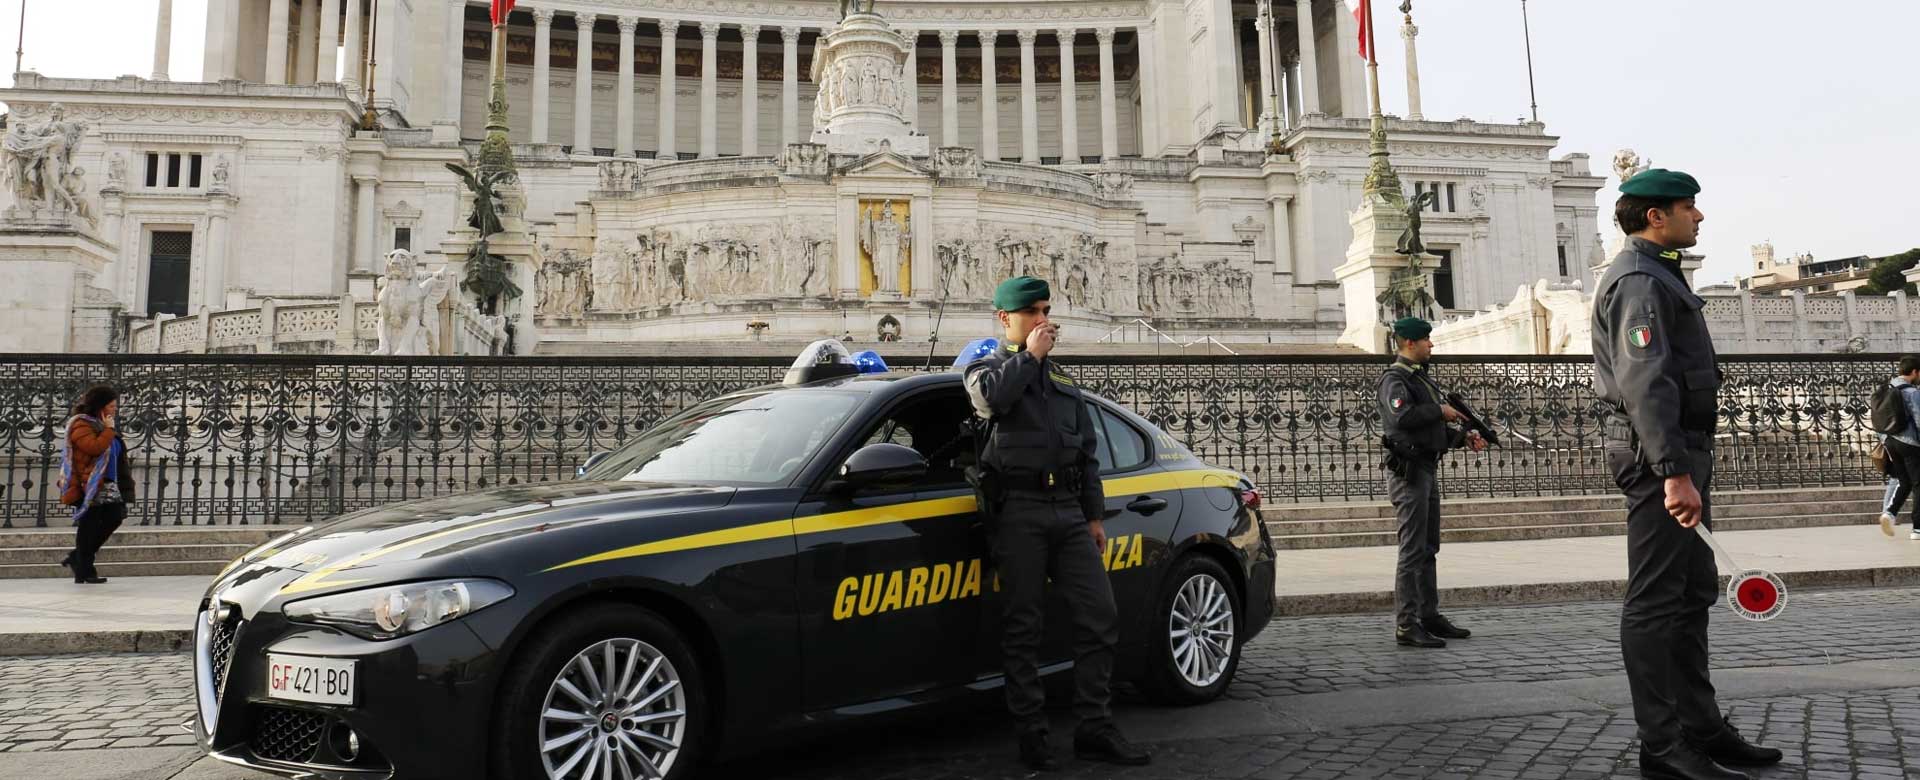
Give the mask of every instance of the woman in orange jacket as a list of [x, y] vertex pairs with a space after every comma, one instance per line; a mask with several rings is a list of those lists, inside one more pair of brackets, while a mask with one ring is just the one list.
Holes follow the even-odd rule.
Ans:
[[126, 517], [127, 504], [132, 498], [132, 482], [127, 466], [125, 446], [117, 429], [118, 392], [103, 385], [90, 388], [80, 397], [68, 422], [66, 457], [62, 467], [63, 483], [62, 503], [72, 508], [77, 526], [75, 547], [61, 563], [72, 570], [76, 584], [98, 584], [108, 580], [99, 576], [94, 564], [97, 552]]

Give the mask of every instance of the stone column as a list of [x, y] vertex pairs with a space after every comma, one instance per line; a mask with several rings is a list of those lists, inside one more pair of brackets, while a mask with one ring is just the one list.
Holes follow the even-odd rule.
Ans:
[[344, 65], [340, 79], [350, 97], [357, 101], [360, 97], [365, 77], [364, 52], [365, 23], [363, 7], [364, 0], [343, 0], [346, 4], [346, 27], [343, 44]]
[[743, 42], [743, 56], [741, 88], [741, 135], [740, 156], [752, 156], [757, 154], [758, 126], [758, 99], [757, 48], [761, 27], [757, 25], [744, 25], [741, 30]]
[[268, 24], [265, 62], [264, 83], [277, 85], [288, 83], [288, 59], [290, 0], [270, 0], [268, 7]]
[[917, 60], [917, 46], [920, 30], [900, 30], [907, 43], [907, 57], [903, 67], [901, 87], [903, 91], [904, 114], [906, 122], [915, 130], [919, 130], [918, 73]]
[[616, 22], [620, 37], [619, 48], [618, 76], [616, 83], [616, 126], [613, 147], [615, 157], [631, 157], [635, 155], [634, 97], [635, 69], [635, 34], [638, 18], [630, 16], [618, 16]]
[[531, 102], [531, 139], [533, 143], [544, 144], [549, 142], [551, 95], [550, 89], [551, 31], [554, 10], [546, 7], [532, 8], [535, 24], [534, 72], [532, 77]]
[[1272, 139], [1279, 131], [1278, 88], [1276, 78], [1274, 56], [1273, 23], [1270, 4], [1263, 2], [1255, 21], [1258, 39], [1259, 71], [1261, 75], [1261, 99], [1262, 111], [1259, 118], [1259, 131], [1262, 141]]
[[982, 160], [995, 161], [1000, 160], [997, 108], [997, 80], [995, 50], [997, 31], [993, 30], [978, 31], [982, 62], [982, 80], [980, 96], [982, 119], [979, 148], [979, 155]]
[[224, 26], [222, 37], [225, 42], [223, 70], [229, 77], [237, 80], [241, 79], [239, 51], [241, 36], [240, 18], [243, 4], [241, 0], [220, 0], [227, 10], [222, 18]]
[[208, 0], [204, 25], [203, 70], [203, 79], [209, 82], [216, 82], [228, 77], [224, 71], [225, 54], [222, 36], [225, 30], [224, 15], [227, 5], [221, 0]]
[[1241, 76], [1238, 29], [1234, 20], [1231, 0], [1212, 0], [1208, 24], [1212, 50], [1207, 56], [1213, 64], [1212, 84], [1213, 127], [1240, 128]]
[[377, 178], [369, 176], [354, 176], [353, 180], [355, 185], [356, 215], [354, 227], [354, 239], [353, 270], [358, 273], [374, 273], [375, 233], [377, 215], [375, 205]]
[[1419, 30], [1412, 22], [1408, 14], [1400, 31], [1405, 41], [1408, 103], [1409, 112], [1408, 119], [1414, 121], [1423, 121], [1420, 93], [1420, 83], [1417, 63], [1416, 40]]
[[699, 108], [700, 116], [699, 157], [705, 159], [717, 157], [717, 38], [722, 26], [717, 22], [700, 22], [699, 28], [702, 39], [702, 71]]
[[318, 5], [321, 0], [300, 0], [299, 33], [299, 46], [296, 58], [297, 63], [292, 82], [304, 84], [315, 83], [315, 65], [317, 61], [319, 9]]
[[1301, 97], [1302, 85], [1302, 80], [1297, 69], [1300, 65], [1300, 57], [1296, 54], [1287, 57], [1284, 64], [1284, 78], [1286, 85], [1286, 103], [1287, 125], [1290, 129], [1298, 126], [1302, 111]]
[[[460, 0], [453, 0], [447, 4], [447, 35], [449, 43], [444, 54], [443, 75], [442, 120], [452, 124], [457, 131], [462, 118], [463, 97], [465, 13], [465, 4]], [[351, 3], [358, 0], [346, 0]]]
[[155, 31], [155, 44], [152, 76], [152, 80], [159, 81], [169, 80], [170, 41], [172, 16], [172, 0], [159, 0]]
[[198, 308], [202, 311], [222, 311], [225, 307], [225, 283], [227, 275], [227, 259], [230, 252], [229, 200], [223, 197], [210, 198], [206, 263], [203, 268], [202, 299]]
[[1035, 78], [1035, 63], [1034, 44], [1037, 37], [1037, 30], [1016, 30], [1016, 36], [1020, 45], [1021, 71], [1021, 163], [1040, 164], [1037, 105]]
[[942, 49], [942, 102], [941, 119], [942, 125], [941, 146], [960, 146], [957, 92], [957, 42], [959, 38], [959, 30], [940, 30], [938, 34]]
[[591, 155], [594, 151], [592, 136], [592, 103], [593, 85], [592, 54], [593, 29], [598, 17], [590, 13], [579, 13], [574, 16], [577, 29], [575, 90], [574, 95], [574, 133], [573, 154]]
[[[320, 14], [314, 78], [315, 83], [336, 83], [339, 79], [337, 74], [339, 57], [336, 49], [340, 35], [340, 0], [320, 0]], [[457, 57], [460, 50], [459, 38], [456, 38], [454, 48]], [[454, 6], [461, 7], [457, 1]]]
[[804, 28], [782, 26], [781, 31], [783, 46], [782, 84], [782, 150], [787, 145], [803, 142], [798, 127], [799, 114], [798, 105], [798, 43]]
[[1158, 30], [1154, 22], [1150, 21], [1135, 29], [1136, 36], [1137, 76], [1141, 100], [1140, 147], [1142, 156], [1158, 156], [1164, 148], [1166, 135], [1159, 107], [1159, 96], [1158, 73], [1155, 65], [1157, 52], [1156, 43]]
[[661, 71], [659, 76], [658, 147], [657, 160], [678, 160], [675, 147], [677, 88], [676, 60], [678, 20], [661, 20], [659, 24], [661, 32]]
[[[1296, 0], [1297, 26], [1301, 67], [1300, 78], [1304, 114], [1322, 114], [1319, 93], [1318, 73], [1312, 4], [1312, 0]], [[1343, 9], [1336, 9], [1339, 14]]]
[[1060, 94], [1061, 158], [1062, 164], [1071, 165], [1079, 163], [1077, 114], [1077, 91], [1074, 54], [1074, 39], [1078, 31], [1071, 28], [1063, 28], [1056, 33], [1059, 44], [1060, 70]]
[[1113, 44], [1116, 30], [1111, 27], [1096, 28], [1095, 35], [1099, 47], [1102, 156], [1103, 162], [1119, 157], [1117, 106]]

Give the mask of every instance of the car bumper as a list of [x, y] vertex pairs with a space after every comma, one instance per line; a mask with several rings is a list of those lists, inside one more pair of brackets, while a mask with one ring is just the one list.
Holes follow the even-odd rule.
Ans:
[[[197, 623], [194, 665], [197, 712], [196, 734], [202, 749], [222, 761], [282, 776], [323, 780], [386, 780], [390, 778], [484, 778], [494, 651], [460, 620], [386, 642], [367, 641], [329, 628], [290, 624], [276, 613], [244, 615], [232, 606], [227, 618], [210, 620], [204, 609]], [[269, 652], [352, 660], [355, 664], [355, 701], [350, 705], [321, 704], [273, 699], [266, 690]]]
[[1245, 634], [1247, 639], [1257, 636], [1271, 621], [1276, 609], [1278, 598], [1276, 591], [1276, 564], [1271, 556], [1254, 562], [1249, 571], [1246, 604]]

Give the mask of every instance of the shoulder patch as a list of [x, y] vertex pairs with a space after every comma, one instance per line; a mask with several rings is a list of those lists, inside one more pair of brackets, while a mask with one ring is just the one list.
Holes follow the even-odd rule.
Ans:
[[1630, 345], [1642, 349], [1649, 347], [1653, 343], [1654, 335], [1650, 325], [1636, 325], [1629, 328], [1627, 335], [1627, 339]]

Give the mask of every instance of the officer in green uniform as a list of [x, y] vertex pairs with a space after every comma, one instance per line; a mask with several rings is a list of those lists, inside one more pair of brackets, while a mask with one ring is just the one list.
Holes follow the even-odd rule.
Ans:
[[1019, 732], [1019, 755], [1030, 768], [1049, 771], [1059, 766], [1048, 745], [1043, 690], [1036, 666], [1043, 635], [1044, 597], [1049, 578], [1064, 598], [1075, 625], [1075, 711], [1080, 720], [1074, 739], [1075, 754], [1084, 759], [1140, 766], [1149, 762], [1150, 754], [1126, 740], [1112, 722], [1109, 704], [1114, 652], [1119, 636], [1115, 599], [1101, 558], [1107, 541], [1102, 523], [1105, 501], [1095, 453], [1097, 440], [1089, 410], [1075, 385], [1050, 358], [1058, 329], [1050, 320], [1050, 288], [1044, 280], [1023, 276], [1004, 281], [995, 291], [994, 304], [1006, 338], [1001, 348], [965, 367], [965, 386], [976, 414], [990, 423], [992, 432], [980, 459], [996, 488], [986, 491], [1000, 506], [984, 507], [1004, 605], [1003, 645], [1006, 701]]
[[1621, 621], [1621, 645], [1641, 743], [1642, 776], [1691, 780], [1740, 780], [1748, 776], [1722, 766], [1771, 764], [1781, 760], [1782, 752], [1748, 744], [1720, 712], [1708, 670], [1708, 620], [1719, 593], [1715, 560], [1711, 549], [1691, 528], [1711, 521], [1712, 451], [1720, 376], [1700, 297], [1694, 294], [1680, 270], [1681, 250], [1695, 245], [1703, 216], [1694, 203], [1700, 188], [1693, 176], [1655, 168], [1622, 183], [1614, 217], [1628, 238], [1597, 286], [1592, 328], [1596, 394], [1612, 410], [1604, 424], [1606, 462], [1626, 498], [1628, 513], [1628, 581]]
[[1469, 638], [1471, 631], [1457, 626], [1438, 612], [1437, 579], [1437, 556], [1440, 546], [1440, 494], [1437, 477], [1439, 461], [1447, 450], [1466, 444], [1477, 452], [1487, 445], [1478, 433], [1448, 426], [1465, 419], [1461, 412], [1444, 402], [1445, 397], [1427, 373], [1432, 350], [1431, 324], [1419, 317], [1406, 317], [1394, 322], [1393, 331], [1398, 345], [1396, 360], [1383, 373], [1377, 393], [1389, 468], [1388, 491], [1398, 519], [1399, 551], [1395, 571], [1396, 640], [1399, 644], [1427, 648], [1446, 647], [1446, 639]]

